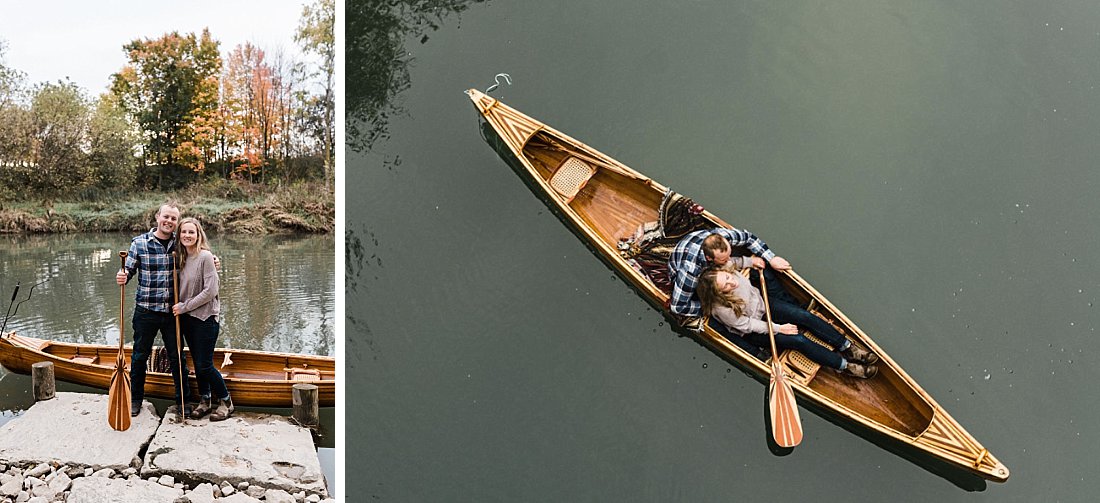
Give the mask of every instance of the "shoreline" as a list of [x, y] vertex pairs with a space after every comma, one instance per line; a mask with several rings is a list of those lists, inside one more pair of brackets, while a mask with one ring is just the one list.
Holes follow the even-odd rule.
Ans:
[[300, 184], [263, 193], [255, 187], [216, 193], [212, 190], [171, 193], [152, 192], [137, 194], [125, 199], [89, 201], [0, 201], [0, 235], [51, 234], [94, 232], [145, 232], [154, 225], [156, 210], [166, 201], [176, 201], [183, 215], [198, 218], [209, 231], [234, 234], [258, 234], [301, 233], [330, 234], [335, 232], [335, 201], [333, 195], [318, 184]]

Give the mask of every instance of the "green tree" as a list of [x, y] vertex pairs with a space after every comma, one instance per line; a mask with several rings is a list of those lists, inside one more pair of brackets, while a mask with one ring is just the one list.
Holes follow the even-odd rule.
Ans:
[[323, 126], [320, 141], [323, 149], [325, 182], [330, 188], [334, 187], [335, 100], [334, 91], [335, 59], [335, 41], [334, 34], [335, 12], [334, 0], [314, 0], [313, 4], [306, 5], [303, 10], [295, 40], [301, 44], [304, 51], [318, 56], [321, 61], [317, 74], [323, 82], [323, 95], [315, 99], [323, 112]]
[[36, 89], [31, 105], [34, 128], [34, 169], [28, 173], [28, 188], [40, 195], [49, 199], [56, 196], [69, 194], [79, 189], [84, 182], [87, 157], [84, 149], [90, 116], [89, 104], [81, 89], [69, 80], [39, 85]]
[[115, 95], [105, 92], [97, 101], [90, 120], [89, 137], [89, 182], [95, 186], [104, 189], [129, 188], [134, 181], [136, 164], [135, 151], [138, 136], [127, 119], [126, 113]]
[[[119, 102], [137, 125], [144, 138], [143, 162], [170, 168], [182, 167], [200, 171], [214, 154], [217, 139], [208, 122], [214, 122], [218, 115], [218, 76], [222, 67], [217, 41], [212, 39], [208, 30], [203, 30], [201, 37], [191, 33], [184, 36], [175, 31], [156, 39], [135, 40], [124, 46], [130, 63], [112, 77], [112, 92], [119, 98]], [[163, 178], [157, 183], [163, 185]]]

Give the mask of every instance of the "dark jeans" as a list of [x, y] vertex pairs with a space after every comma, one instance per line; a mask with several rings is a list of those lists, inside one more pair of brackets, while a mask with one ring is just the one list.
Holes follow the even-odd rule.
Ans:
[[[767, 282], [769, 301], [773, 322], [779, 324], [790, 323], [807, 330], [830, 346], [832, 350], [821, 346], [802, 335], [775, 334], [777, 348], [798, 350], [817, 363], [836, 369], [840, 369], [843, 358], [836, 350], [846, 344], [846, 338], [827, 322], [799, 306], [795, 298], [785, 290], [775, 272], [769, 266], [763, 271]], [[746, 334], [743, 338], [754, 345], [771, 348], [768, 334], [763, 334]], [[759, 288], [759, 271], [755, 271], [750, 275]]]
[[182, 315], [181, 320], [184, 333], [196, 371], [199, 393], [202, 397], [208, 399], [213, 394], [218, 399], [227, 399], [229, 395], [223, 377], [213, 364], [213, 358], [220, 326], [214, 315], [204, 321], [189, 315]]
[[[134, 344], [131, 359], [131, 403], [140, 403], [144, 398], [144, 386], [147, 369], [147, 363], [158, 331], [160, 332], [164, 348], [172, 355], [169, 359], [169, 365], [173, 378], [176, 404], [180, 402], [180, 374], [175, 356], [177, 352], [174, 315], [157, 312], [136, 306], [133, 317]], [[183, 364], [183, 399], [191, 402], [191, 391], [187, 382], [188, 370], [184, 359]]]

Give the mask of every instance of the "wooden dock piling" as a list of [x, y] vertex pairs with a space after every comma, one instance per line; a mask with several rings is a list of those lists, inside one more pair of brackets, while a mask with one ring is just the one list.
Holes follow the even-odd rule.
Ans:
[[32, 365], [32, 388], [33, 396], [36, 402], [53, 399], [55, 396], [56, 388], [54, 366], [53, 362], [37, 362]]
[[293, 418], [299, 425], [313, 427], [318, 426], [320, 421], [319, 414], [319, 403], [318, 386], [306, 383], [297, 383], [292, 386], [293, 412]]

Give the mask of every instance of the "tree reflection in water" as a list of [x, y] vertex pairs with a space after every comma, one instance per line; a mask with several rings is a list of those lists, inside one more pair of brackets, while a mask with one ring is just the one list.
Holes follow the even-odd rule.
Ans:
[[405, 40], [418, 39], [422, 45], [429, 40], [429, 32], [438, 30], [447, 16], [465, 11], [473, 4], [480, 3], [485, 0], [349, 0], [345, 5], [346, 32], [345, 55], [346, 142], [348, 147], [357, 151], [369, 151], [377, 141], [388, 138], [388, 122], [390, 117], [405, 112], [396, 99], [399, 94], [411, 86], [409, 67], [414, 58], [405, 48]]

